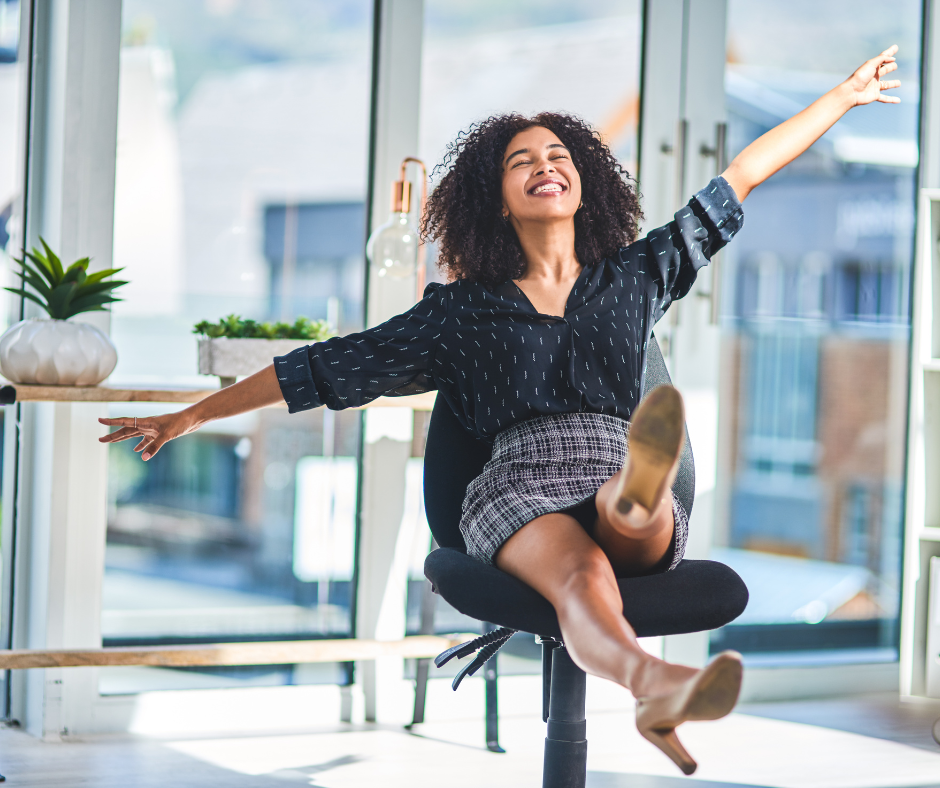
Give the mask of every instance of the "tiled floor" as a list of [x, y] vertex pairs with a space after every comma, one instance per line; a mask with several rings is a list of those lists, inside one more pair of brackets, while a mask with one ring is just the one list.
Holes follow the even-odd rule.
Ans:
[[[11, 786], [125, 788], [179, 786], [187, 788], [273, 788], [290, 784], [338, 788], [539, 787], [544, 729], [538, 715], [540, 686], [537, 677], [517, 676], [501, 679], [501, 741], [508, 753], [495, 755], [483, 748], [482, 682], [472, 681], [455, 696], [444, 681], [431, 682], [427, 723], [411, 734], [398, 725], [332, 725], [337, 706], [329, 688], [268, 688], [221, 695], [216, 692], [161, 693], [140, 707], [133, 735], [91, 737], [55, 743], [41, 742], [15, 729], [0, 730], [0, 768]], [[734, 715], [715, 723], [686, 724], [681, 730], [683, 741], [700, 762], [699, 772], [688, 779], [634, 731], [629, 696], [612, 685], [591, 679], [588, 690], [589, 788], [709, 788], [759, 786], [767, 788], [940, 788], [940, 750], [929, 733], [940, 707], [901, 704], [888, 695], [742, 706]]]

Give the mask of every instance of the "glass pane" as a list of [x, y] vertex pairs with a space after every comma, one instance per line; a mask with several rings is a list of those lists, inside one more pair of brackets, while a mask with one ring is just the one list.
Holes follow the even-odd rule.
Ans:
[[713, 647], [741, 649], [755, 662], [896, 659], [906, 412], [908, 387], [909, 287], [912, 262], [919, 102], [920, 2], [904, 0], [887, 19], [871, 24], [877, 3], [842, 0], [811, 6], [812, 26], [790, 4], [729, 0], [726, 94], [731, 158], [755, 138], [842, 81], [852, 69], [893, 43], [899, 44], [900, 105], [879, 104], [852, 110], [803, 156], [747, 197], [745, 227], [724, 253], [722, 442], [715, 557], [735, 567], [750, 587], [751, 603], [740, 619], [714, 636]]
[[[18, 214], [22, 172], [22, 162], [18, 159], [21, 151], [21, 101], [25, 78], [25, 62], [18, 48], [20, 31], [20, 0], [0, 0], [0, 107], [5, 108], [0, 114], [0, 267], [4, 286], [13, 286], [18, 280], [11, 274], [15, 267], [10, 258], [20, 254], [19, 230], [21, 222]], [[6, 576], [0, 583], [0, 630], [4, 636], [0, 648], [10, 648], [9, 629], [12, 606], [11, 589]], [[19, 318], [20, 299], [5, 293], [0, 300], [0, 334]], [[0, 410], [0, 470], [3, 466], [4, 430], [6, 407]], [[5, 699], [4, 676], [0, 673], [0, 697]], [[0, 539], [0, 557], [11, 547]], [[9, 714], [2, 707], [6, 700], [0, 700], [0, 713]], [[0, 536], [5, 533], [0, 526]]]
[[[442, 160], [447, 145], [472, 124], [496, 113], [514, 112], [531, 115], [541, 111], [564, 111], [577, 114], [597, 129], [629, 172], [636, 171], [641, 25], [639, 0], [594, 0], [572, 3], [555, 0], [508, 0], [500, 2], [455, 3], [444, 0], [426, 0], [422, 71], [420, 155], [431, 168]], [[425, 523], [421, 538], [414, 545], [407, 621], [411, 631], [419, 630], [421, 591], [425, 586], [422, 567], [430, 538]], [[537, 669], [529, 660], [540, 656], [531, 637], [518, 638], [499, 654], [501, 672]], [[479, 629], [479, 623], [464, 617], [438, 599], [435, 623], [441, 633]], [[428, 255], [428, 281], [441, 281], [432, 254]], [[416, 422], [416, 437], [426, 429], [425, 421]], [[419, 473], [415, 472], [416, 483], [406, 491], [418, 490]], [[414, 453], [423, 457], [423, 441]]]
[[[0, 105], [4, 108], [0, 116], [0, 268], [4, 273], [4, 285], [12, 286], [18, 281], [11, 273], [15, 268], [10, 259], [19, 256], [19, 237], [20, 217], [16, 215], [21, 188], [22, 164], [19, 160], [21, 148], [21, 114], [22, 92], [24, 88], [25, 65], [18, 50], [20, 30], [20, 0], [0, 0]], [[19, 298], [5, 295], [0, 301], [0, 327], [4, 330], [19, 317]]]
[[[195, 322], [236, 314], [257, 321], [293, 321], [299, 316], [326, 320], [342, 334], [362, 328], [365, 213], [372, 5], [368, 0], [258, 0], [248, 3], [219, 0], [124, 0], [118, 129], [114, 258], [130, 282], [113, 312], [112, 333], [120, 358], [111, 382], [171, 386], [218, 387], [219, 379], [199, 375]], [[129, 443], [112, 446], [103, 630], [108, 645], [349, 636], [360, 414], [314, 411], [293, 416], [274, 408], [211, 425], [166, 447], [149, 463], [140, 462]], [[150, 688], [346, 680], [345, 668], [329, 665], [188, 672], [127, 669], [103, 672], [102, 692], [130, 692]], [[171, 410], [167, 405], [113, 405], [113, 415], [138, 416]]]
[[594, 0], [578, 3], [514, 0], [498, 3], [449, 3], [444, 0], [426, 0], [422, 84], [421, 154], [431, 165], [441, 161], [447, 144], [455, 139], [458, 132], [494, 113], [513, 112], [524, 114], [558, 110], [577, 114], [597, 129], [627, 169], [635, 173], [637, 125], [639, 108], [640, 0]]

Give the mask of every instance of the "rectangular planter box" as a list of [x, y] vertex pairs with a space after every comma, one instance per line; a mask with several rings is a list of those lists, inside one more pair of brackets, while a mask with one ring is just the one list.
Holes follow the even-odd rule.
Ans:
[[199, 373], [228, 378], [231, 383], [233, 378], [254, 374], [272, 363], [275, 356], [282, 356], [297, 348], [312, 344], [312, 340], [279, 340], [232, 338], [201, 338], [198, 342], [199, 364]]

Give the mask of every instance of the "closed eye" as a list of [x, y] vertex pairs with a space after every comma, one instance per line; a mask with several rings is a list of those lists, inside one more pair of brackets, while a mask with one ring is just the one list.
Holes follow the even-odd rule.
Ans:
[[[529, 160], [526, 160], [518, 160], [509, 168], [514, 169], [521, 165], [525, 165], [533, 163]], [[553, 161], [560, 159], [567, 159], [570, 157], [563, 155], [557, 155], [549, 158]]]

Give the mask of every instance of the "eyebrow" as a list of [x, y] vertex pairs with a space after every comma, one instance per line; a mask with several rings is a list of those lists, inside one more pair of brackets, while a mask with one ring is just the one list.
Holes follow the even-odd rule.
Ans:
[[[530, 152], [529, 148], [524, 148], [516, 151], [509, 155], [503, 164], [508, 165], [509, 161], [515, 156], [521, 154], [525, 154]], [[547, 149], [559, 148], [563, 149], [567, 151], [567, 147], [562, 144], [558, 143], [547, 145]]]

